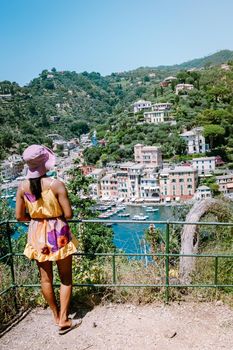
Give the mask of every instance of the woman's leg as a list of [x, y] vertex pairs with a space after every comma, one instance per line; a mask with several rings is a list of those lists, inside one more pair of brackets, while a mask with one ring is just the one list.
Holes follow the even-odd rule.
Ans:
[[55, 323], [59, 324], [59, 311], [56, 300], [53, 287], [53, 274], [52, 263], [51, 261], [39, 262], [37, 260], [37, 267], [38, 265], [41, 281], [41, 285], [42, 293], [45, 299], [49, 305], [53, 313], [53, 318], [54, 316]]
[[59, 274], [61, 282], [60, 293], [60, 316], [59, 325], [60, 327], [64, 327], [68, 326], [72, 323], [71, 322], [68, 318], [68, 314], [70, 302], [72, 291], [72, 254], [64, 259], [56, 261], [58, 268]]

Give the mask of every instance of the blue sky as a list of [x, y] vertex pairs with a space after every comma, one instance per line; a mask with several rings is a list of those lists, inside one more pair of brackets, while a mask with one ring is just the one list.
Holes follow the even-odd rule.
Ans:
[[43, 69], [50, 69], [55, 66], [57, 70], [86, 71], [95, 71], [105, 75], [117, 72], [134, 69], [141, 66], [150, 66], [167, 65], [179, 63], [195, 58], [202, 57], [222, 49], [233, 49], [233, 24], [232, 20], [233, 6], [233, 1], [228, 0], [85, 0], [0, 0], [0, 80], [6, 80], [15, 81], [22, 85], [39, 75]]

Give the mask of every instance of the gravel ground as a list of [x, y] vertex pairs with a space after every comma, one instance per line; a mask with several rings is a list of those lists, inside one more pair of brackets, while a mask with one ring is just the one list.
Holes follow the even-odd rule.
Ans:
[[82, 316], [82, 325], [78, 328], [71, 331], [65, 335], [58, 335], [58, 328], [52, 323], [49, 309], [44, 310], [39, 308], [32, 311], [20, 322], [15, 326], [0, 339], [0, 350], [39, 350], [43, 349], [64, 350], [83, 350], [87, 349], [96, 350], [129, 350], [151, 350], [155, 349], [162, 350], [200, 350], [233, 350], [233, 310], [219, 302], [215, 303], [187, 303], [174, 303], [170, 305], [154, 304], [143, 306], [136, 306], [128, 304], [111, 304], [103, 306], [98, 306], [88, 312], [79, 313], [75, 318]]

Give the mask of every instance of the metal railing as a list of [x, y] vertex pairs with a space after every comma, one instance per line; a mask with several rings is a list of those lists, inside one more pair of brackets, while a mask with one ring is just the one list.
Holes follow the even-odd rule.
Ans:
[[[105, 284], [87, 283], [73, 283], [74, 287], [165, 287], [165, 301], [169, 302], [169, 289], [172, 288], [188, 287], [195, 288], [215, 288], [228, 287], [232, 288], [233, 284], [227, 284], [219, 283], [218, 277], [220, 272], [219, 269], [219, 258], [228, 259], [233, 259], [233, 254], [179, 254], [170, 252], [170, 225], [198, 225], [230, 227], [233, 227], [233, 222], [228, 223], [216, 222], [196, 222], [164, 221], [151, 221], [123, 220], [101, 220], [97, 219], [87, 220], [77, 220], [73, 219], [68, 221], [74, 223], [82, 223], [89, 224], [87, 223], [118, 224], [133, 224], [131, 223], [142, 224], [165, 225], [165, 240], [164, 238], [165, 249], [163, 253], [121, 253], [117, 252], [107, 253], [76, 253], [73, 255], [83, 256], [87, 255], [107, 257], [111, 257], [112, 261], [112, 283]], [[117, 282], [116, 263], [116, 257], [160, 257], [165, 259], [165, 282], [157, 284], [122, 284]], [[171, 257], [176, 258], [182, 257], [213, 258], [214, 260], [214, 274], [213, 283], [188, 284], [176, 283], [170, 283], [169, 270], [169, 262]], [[24, 256], [24, 254], [19, 252], [14, 252], [12, 248], [12, 241], [10, 225], [18, 222], [14, 220], [10, 220], [8, 221], [0, 222], [0, 227], [5, 226], [5, 230], [2, 234], [6, 235], [8, 243], [9, 252], [0, 258], [0, 262], [7, 258], [9, 259], [10, 270], [11, 274], [11, 285], [0, 292], [0, 296], [12, 290], [23, 287], [29, 288], [40, 287], [40, 284], [17, 284], [15, 277], [14, 257]], [[17, 305], [16, 296], [15, 299], [15, 305]], [[58, 284], [54, 284], [54, 286], [59, 286]]]

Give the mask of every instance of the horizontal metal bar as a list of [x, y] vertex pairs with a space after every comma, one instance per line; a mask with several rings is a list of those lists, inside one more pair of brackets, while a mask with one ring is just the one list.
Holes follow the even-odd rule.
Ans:
[[[135, 220], [118, 220], [98, 219], [70, 219], [72, 220], [68, 220], [68, 222], [73, 223], [124, 223], [129, 224], [136, 223], [144, 225], [147, 224], [165, 224], [163, 225], [170, 224], [193, 225], [197, 225], [224, 226], [233, 226], [233, 222], [199, 222], [191, 222], [167, 220], [168, 221], [145, 220], [147, 221]], [[8, 220], [7, 222], [11, 224], [16, 223], [20, 223], [16, 220]], [[0, 225], [5, 224], [7, 223], [5, 222], [1, 222]], [[22, 223], [27, 223], [29, 222], [23, 221], [19, 222]]]
[[0, 261], [7, 257], [11, 256], [12, 254], [11, 253], [7, 253], [7, 254], [1, 257], [0, 256]]
[[[73, 253], [74, 256], [97, 256], [110, 257], [114, 256], [119, 257], [128, 257], [126, 256], [135, 257], [143, 257], [147, 256], [154, 257], [152, 256], [159, 257], [163, 257], [167, 256], [176, 257], [210, 257], [214, 258], [216, 257], [229, 258], [233, 258], [233, 254], [189, 254], [169, 253], [170, 254], [162, 253], [86, 253], [76, 252], [78, 253]], [[26, 256], [22, 253], [12, 253], [13, 256]], [[10, 253], [6, 255], [11, 255]]]
[[[219, 285], [211, 284], [200, 284], [202, 285], [196, 284], [191, 284], [187, 285], [183, 284], [168, 284], [170, 285], [164, 284], [118, 284], [120, 283], [112, 284], [90, 284], [92, 283], [87, 284], [83, 284], [73, 283], [72, 286], [75, 287], [169, 287], [177, 287], [181, 288], [188, 287], [193, 288], [191, 287], [198, 288], [214, 288], [233, 287], [233, 284], [217, 284]], [[20, 288], [25, 287], [32, 288], [37, 287], [41, 287], [41, 285], [39, 284], [21, 284], [14, 287]], [[55, 284], [52, 286], [56, 287], [60, 287], [60, 284]]]
[[15, 287], [16, 286], [11, 285], [11, 286], [4, 290], [0, 292], [0, 296], [6, 293], [11, 289]]
[[189, 254], [169, 253], [123, 253], [75, 253], [72, 255], [79, 256], [86, 256], [90, 255], [101, 256], [110, 256], [108, 257], [117, 256], [121, 257], [128, 256], [133, 256], [137, 257], [144, 256], [150, 256], [163, 257], [167, 256], [176, 257], [214, 257], [233, 258], [233, 254]]

